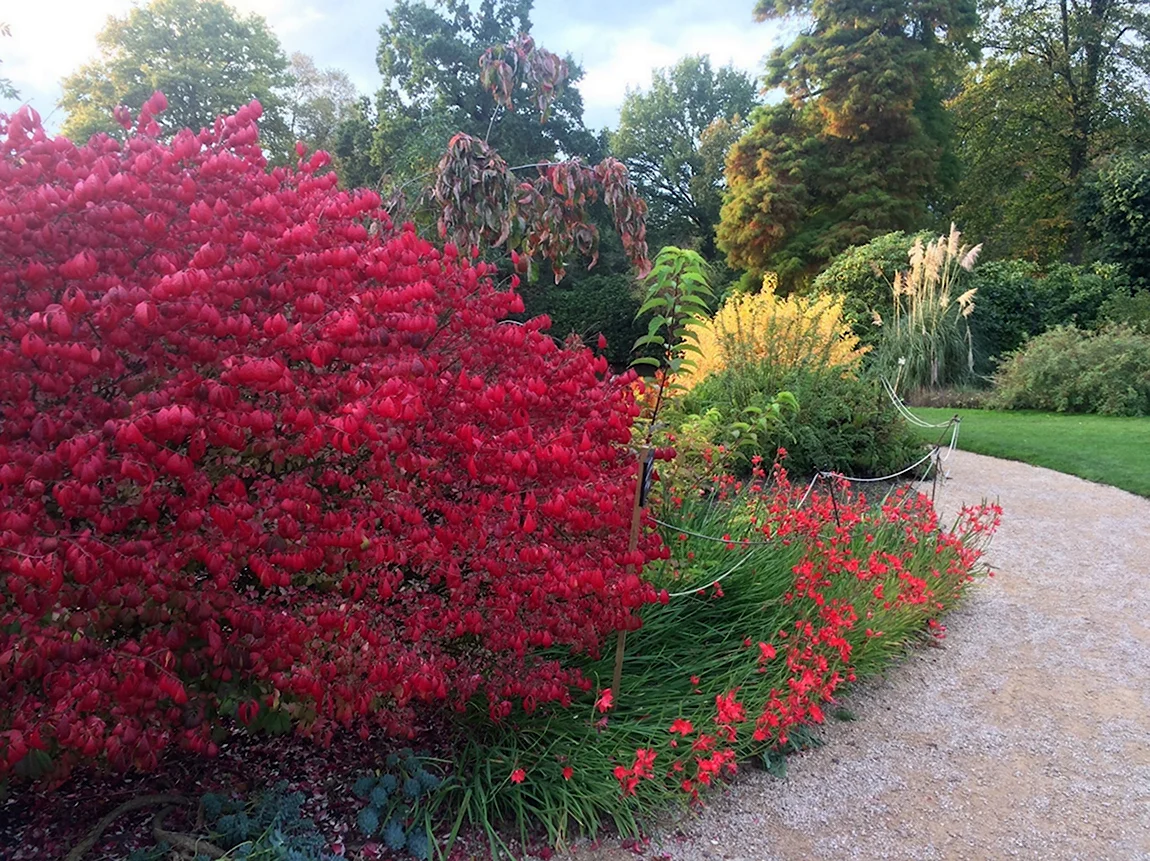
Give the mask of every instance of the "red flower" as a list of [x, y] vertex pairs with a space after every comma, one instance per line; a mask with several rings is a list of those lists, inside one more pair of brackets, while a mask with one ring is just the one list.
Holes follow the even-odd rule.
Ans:
[[632, 767], [632, 772], [635, 777], [639, 778], [651, 776], [653, 772], [653, 764], [657, 754], [653, 749], [637, 749], [636, 754], [635, 761]]
[[562, 771], [562, 775], [565, 780], [570, 780], [573, 775], [573, 768], [569, 767], [564, 767]]
[[607, 688], [602, 691], [595, 705], [599, 712], [603, 713], [611, 709], [613, 705], [613, 695], [611, 689]]
[[763, 642], [759, 642], [760, 654], [760, 663], [764, 663], [775, 658], [776, 656], [776, 650], [773, 645]]
[[746, 717], [744, 705], [735, 699], [737, 688], [724, 695], [716, 695], [716, 703], [718, 714], [715, 722], [722, 724], [730, 724], [745, 721]]
[[521, 768], [517, 768], [511, 773], [510, 778], [511, 782], [518, 784], [524, 782], [527, 773]]
[[675, 720], [671, 725], [669, 731], [671, 733], [678, 733], [684, 736], [686, 736], [693, 732], [693, 728], [692, 723], [688, 720], [680, 718]]

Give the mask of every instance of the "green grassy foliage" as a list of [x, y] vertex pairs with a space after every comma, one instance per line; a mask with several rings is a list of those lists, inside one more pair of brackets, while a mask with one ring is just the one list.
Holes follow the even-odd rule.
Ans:
[[[454, 767], [439, 793], [444, 831], [453, 836], [462, 824], [488, 834], [496, 854], [509, 851], [508, 838], [529, 846], [532, 837], [556, 848], [609, 822], [622, 836], [636, 836], [653, 816], [690, 802], [697, 792], [719, 783], [739, 765], [756, 758], [769, 766], [834, 711], [833, 693], [838, 687], [881, 670], [904, 653], [908, 643], [926, 630], [942, 634], [936, 618], [955, 601], [974, 572], [960, 556], [957, 537], [939, 529], [928, 499], [917, 495], [897, 496], [875, 506], [840, 486], [833, 501], [826, 487], [803, 499], [804, 485], [765, 488], [759, 478], [745, 484], [729, 477], [708, 490], [656, 498], [654, 515], [674, 527], [663, 527], [671, 557], [643, 573], [669, 596], [642, 610], [642, 627], [627, 634], [621, 689], [603, 700], [613, 674], [615, 642], [607, 643], [600, 656], [587, 656], [583, 669], [593, 686], [567, 708], [551, 703], [526, 712], [516, 708], [502, 722], [491, 722], [485, 708], [473, 707], [455, 717], [450, 733]], [[965, 547], [976, 549], [993, 512], [986, 510], [965, 515]]]
[[[943, 421], [956, 413], [962, 418], [958, 447], [976, 453], [1029, 463], [1121, 488], [1150, 498], [1150, 418], [1129, 418], [1013, 411], [934, 409], [914, 409], [915, 414], [934, 422]], [[938, 435], [934, 430], [924, 429], [923, 435]]]

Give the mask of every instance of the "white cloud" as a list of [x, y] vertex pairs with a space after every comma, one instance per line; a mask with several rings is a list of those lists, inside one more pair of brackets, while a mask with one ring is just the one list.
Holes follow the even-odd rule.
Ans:
[[[574, 23], [566, 19], [544, 16], [535, 30], [541, 45], [560, 52], [570, 52], [584, 68], [584, 78], [578, 85], [584, 101], [587, 124], [593, 128], [616, 125], [625, 90], [649, 88], [653, 69], [669, 67], [685, 55], [708, 54], [716, 67], [731, 64], [756, 76], [762, 73], [764, 57], [778, 44], [779, 26], [752, 23], [749, 0], [678, 0], [672, 3], [643, 4], [642, 14], [633, 16], [624, 26], [601, 17], [603, 10], [592, 8], [589, 12], [597, 17]], [[552, 4], [540, 4], [541, 9]]]
[[[25, 3], [9, 6], [0, 16], [11, 27], [12, 37], [0, 40], [1, 71], [21, 93], [21, 98], [46, 115], [46, 125], [56, 129], [62, 119], [55, 106], [61, 95], [61, 81], [98, 53], [97, 35], [110, 16], [123, 17], [138, 3], [128, 0], [54, 0], [49, 3]], [[309, 37], [325, 19], [324, 12], [306, 0], [230, 0], [230, 4], [243, 14], [255, 13], [264, 17], [287, 51], [308, 49]], [[0, 102], [0, 110], [12, 109], [21, 102]]]

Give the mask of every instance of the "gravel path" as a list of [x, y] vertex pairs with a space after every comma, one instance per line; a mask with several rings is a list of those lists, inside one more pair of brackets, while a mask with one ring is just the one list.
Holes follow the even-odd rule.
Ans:
[[791, 759], [785, 782], [758, 771], [746, 775], [678, 833], [663, 836], [653, 853], [664, 858], [763, 861], [806, 859], [1085, 859], [1150, 860], [1150, 499], [1029, 465], [956, 452], [949, 463], [952, 479], [940, 489], [938, 505], [945, 518], [963, 503], [998, 498], [1005, 520], [987, 556], [998, 574], [973, 586], [965, 603], [948, 617], [945, 649], [921, 649], [880, 679], [855, 692], [847, 704], [859, 719], [827, 727], [827, 745]]

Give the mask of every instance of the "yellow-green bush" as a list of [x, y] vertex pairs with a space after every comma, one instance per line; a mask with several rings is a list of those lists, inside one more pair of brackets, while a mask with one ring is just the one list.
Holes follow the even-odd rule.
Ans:
[[729, 297], [709, 322], [695, 326], [699, 354], [693, 357], [695, 366], [681, 381], [689, 389], [713, 373], [749, 364], [764, 364], [781, 372], [803, 366], [856, 368], [864, 352], [844, 317], [842, 298], [824, 294], [811, 297], [790, 296], [781, 298], [766, 286], [759, 294], [736, 293]]

